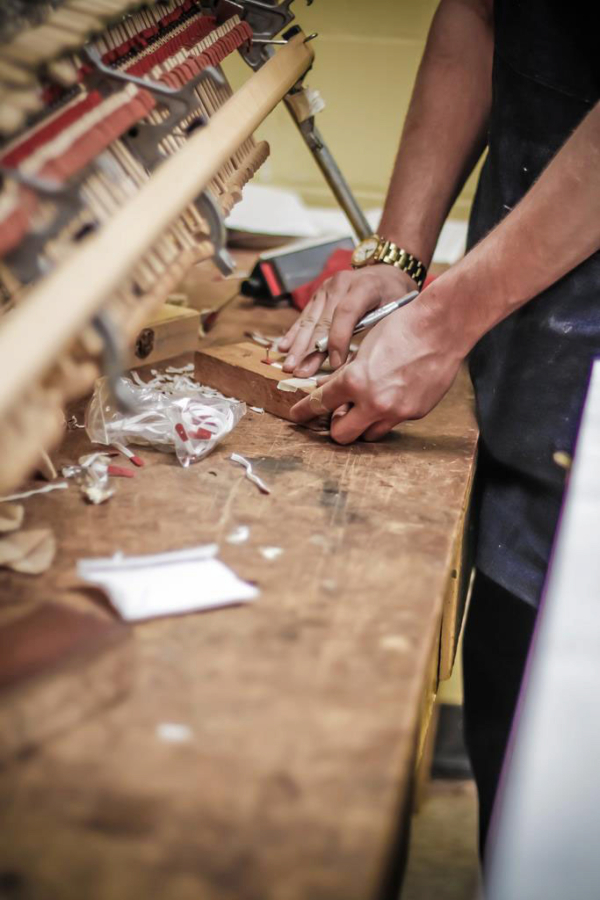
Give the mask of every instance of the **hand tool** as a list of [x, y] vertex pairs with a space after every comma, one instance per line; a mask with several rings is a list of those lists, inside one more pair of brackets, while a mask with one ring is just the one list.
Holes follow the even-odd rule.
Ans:
[[[376, 309], [367, 314], [359, 320], [354, 329], [352, 334], [357, 334], [374, 325], [398, 309], [414, 300], [419, 295], [419, 291], [415, 290], [396, 300], [389, 302], [383, 306]], [[328, 335], [315, 342], [315, 348], [321, 352], [326, 352], [328, 348]]]

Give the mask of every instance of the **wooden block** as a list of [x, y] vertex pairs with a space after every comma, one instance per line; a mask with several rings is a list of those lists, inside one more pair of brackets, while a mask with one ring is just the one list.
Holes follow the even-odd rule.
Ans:
[[[290, 408], [308, 393], [299, 389], [295, 391], [283, 391], [278, 388], [278, 382], [291, 377], [280, 368], [264, 362], [267, 353], [266, 349], [251, 342], [243, 342], [237, 344], [215, 347], [197, 352], [195, 372], [196, 379], [203, 384], [218, 390], [224, 394], [244, 401], [251, 406], [261, 407], [266, 411], [286, 419], [290, 419]], [[269, 358], [275, 362], [281, 362], [285, 356], [270, 351]]]
[[129, 689], [131, 676], [130, 666], [131, 648], [128, 640], [130, 628], [120, 622], [81, 613], [68, 607], [48, 602], [34, 611], [0, 627], [0, 762], [35, 748], [45, 741], [71, 728], [87, 716], [124, 696]]
[[192, 352], [197, 348], [200, 322], [200, 315], [198, 311], [165, 303], [144, 326], [137, 335], [128, 364], [130, 368], [153, 364], [186, 353]]

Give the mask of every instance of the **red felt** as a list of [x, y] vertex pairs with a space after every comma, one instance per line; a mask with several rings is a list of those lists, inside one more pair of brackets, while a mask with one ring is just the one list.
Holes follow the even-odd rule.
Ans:
[[[98, 154], [139, 120], [144, 118], [157, 105], [154, 97], [148, 91], [140, 90], [135, 98], [96, 124], [76, 141], [61, 157], [47, 162], [38, 174], [42, 177], [62, 183], [82, 169]], [[103, 99], [99, 92], [94, 91], [65, 110], [11, 149], [0, 161], [6, 167], [16, 167], [43, 144], [51, 140], [83, 115], [100, 104]], [[191, 53], [186, 62], [161, 76], [160, 80], [175, 87], [182, 86], [196, 74], [210, 65], [218, 66], [226, 56], [252, 38], [252, 30], [246, 22], [240, 22], [225, 36], [217, 40], [208, 50], [199, 54]], [[215, 28], [216, 20], [211, 16], [202, 16], [158, 47], [155, 51], [127, 67], [127, 73], [143, 76], [155, 66], [176, 53], [183, 47], [189, 51]], [[0, 224], [0, 257], [16, 246], [30, 228], [29, 216], [35, 207], [35, 202], [31, 208], [12, 214]], [[103, 56], [104, 63], [110, 63], [132, 47], [139, 37], [149, 37], [156, 29], [150, 28]], [[160, 21], [166, 24], [180, 17], [191, 4], [187, 0], [176, 12]]]
[[351, 262], [352, 250], [337, 248], [330, 256], [320, 274], [310, 281], [296, 289], [292, 293], [292, 299], [295, 306], [300, 310], [304, 309], [313, 295], [323, 282], [339, 271], [351, 270]]

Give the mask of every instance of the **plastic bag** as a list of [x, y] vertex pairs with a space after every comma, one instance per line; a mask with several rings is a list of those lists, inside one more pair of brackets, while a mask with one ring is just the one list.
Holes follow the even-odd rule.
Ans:
[[168, 452], [175, 452], [180, 463], [185, 467], [202, 459], [235, 427], [246, 411], [246, 404], [231, 398], [226, 398], [218, 392], [198, 384], [185, 374], [186, 369], [168, 369], [162, 375], [152, 370], [153, 380], [146, 383], [134, 372], [132, 378], [123, 376], [120, 380], [123, 391], [128, 394], [134, 413], [123, 413], [117, 408], [106, 378], [99, 379], [85, 414], [85, 425], [88, 436], [94, 443], [109, 444], [115, 442], [150, 446]]

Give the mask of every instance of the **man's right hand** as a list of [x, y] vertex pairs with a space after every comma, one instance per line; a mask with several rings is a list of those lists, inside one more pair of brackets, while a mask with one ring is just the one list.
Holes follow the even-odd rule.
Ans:
[[[282, 369], [299, 377], [310, 377], [318, 370], [328, 354], [332, 368], [337, 369], [346, 361], [354, 329], [358, 321], [368, 312], [415, 289], [415, 282], [403, 271], [391, 265], [376, 264], [357, 270], [340, 272], [324, 282], [311, 299], [297, 320], [278, 344], [280, 351], [288, 353]], [[328, 353], [321, 353], [315, 350], [315, 342], [328, 334]]]
[[[380, 263], [372, 266], [348, 272], [340, 272], [323, 282], [285, 336], [279, 341], [278, 349], [288, 354], [283, 366], [284, 372], [292, 372], [299, 377], [308, 378], [318, 370], [328, 355], [332, 368], [337, 369], [346, 361], [355, 325], [369, 311], [399, 298], [416, 288], [413, 279], [400, 269]], [[319, 353], [315, 348], [315, 342], [329, 335], [328, 353]]]

